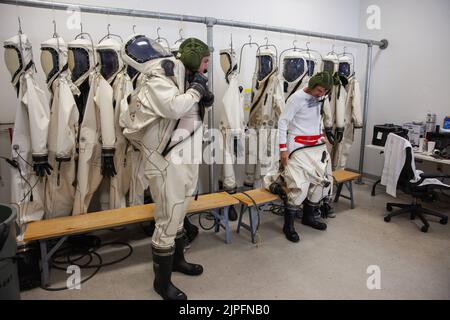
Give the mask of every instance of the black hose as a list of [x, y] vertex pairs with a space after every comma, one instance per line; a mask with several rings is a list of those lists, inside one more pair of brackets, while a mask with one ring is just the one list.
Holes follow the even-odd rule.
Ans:
[[260, 213], [260, 209], [253, 198], [247, 193], [244, 191], [242, 191], [242, 194], [246, 195], [252, 202], [255, 208], [256, 208], [258, 220], [256, 228], [256, 230], [258, 230], [260, 225], [260, 218], [261, 220]]
[[[206, 231], [212, 230], [218, 223], [221, 223], [209, 212], [199, 212], [194, 214], [198, 214], [199, 218], [199, 224], [202, 229]], [[208, 215], [212, 215], [214, 218], [214, 222], [211, 227], [205, 227], [202, 222], [202, 215], [204, 215], [204, 214]], [[206, 217], [203, 219], [209, 220], [211, 220]]]
[[[99, 272], [102, 267], [110, 266], [125, 260], [133, 254], [133, 248], [129, 243], [121, 242], [110, 242], [102, 244], [99, 237], [90, 235], [86, 235], [82, 237], [75, 237], [75, 242], [73, 238], [68, 240], [69, 244], [64, 247], [57, 250], [51, 261], [52, 268], [65, 271], [69, 265], [75, 265], [82, 269], [95, 269], [91, 275], [80, 281], [80, 284], [85, 282], [91, 279]], [[128, 247], [129, 250], [127, 254], [113, 261], [107, 262], [103, 262], [103, 260], [97, 251], [106, 246], [111, 246], [113, 245], [120, 245]], [[49, 291], [60, 291], [67, 290], [67, 287], [52, 288], [48, 288], [41, 286], [42, 289]], [[82, 264], [76, 263], [84, 258], [87, 257], [88, 261]], [[99, 263], [93, 264], [92, 263], [94, 255], [97, 259]], [[63, 257], [65, 259], [57, 259]], [[77, 258], [72, 256], [77, 255]]]

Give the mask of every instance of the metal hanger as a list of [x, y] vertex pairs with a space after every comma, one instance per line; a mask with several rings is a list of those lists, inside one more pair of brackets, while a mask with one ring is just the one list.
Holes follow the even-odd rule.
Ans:
[[52, 20], [53, 26], [53, 33], [52, 37], [54, 38], [58, 38], [59, 37], [57, 31], [56, 24], [55, 20]]
[[136, 26], [135, 23], [132, 27], [133, 34], [136, 34], [135, 30]]
[[19, 16], [18, 19], [18, 26], [19, 24], [18, 34], [21, 35], [23, 34], [21, 23], [21, 20]]
[[275, 61], [278, 61], [278, 51], [277, 47], [273, 44], [269, 44], [268, 36], [263, 39], [267, 42], [263, 45], [258, 47], [257, 52], [257, 54], [258, 56], [261, 51], [261, 47], [264, 47], [266, 49], [273, 48], [275, 51]]
[[167, 39], [160, 36], [159, 32], [161, 29], [161, 27], [158, 27], [157, 30], [157, 38], [154, 40], [158, 43], [159, 43], [160, 45], [163, 40], [166, 44], [168, 49], [169, 47], [170, 49], [170, 45]]
[[322, 60], [322, 55], [319, 51], [312, 49], [311, 50], [309, 46], [310, 44], [309, 40], [307, 43], [306, 41], [306, 50], [304, 49], [300, 50], [300, 52], [306, 52], [308, 54], [308, 58], [313, 59], [318, 57], [311, 56], [311, 53], [313, 53], [320, 57], [320, 60]]
[[110, 32], [110, 28], [111, 24], [108, 23], [107, 28], [107, 33], [104, 37], [100, 39], [99, 43], [100, 43], [107, 38], [109, 39], [112, 36], [119, 38], [122, 43], [123, 41], [123, 40], [121, 36], [117, 34], [114, 34]]
[[338, 55], [335, 51], [335, 44], [332, 45], [332, 50], [331, 51], [326, 54], [328, 55], [333, 55], [338, 56]]
[[249, 40], [248, 42], [243, 44], [240, 50], [239, 67], [239, 73], [241, 69], [242, 56], [243, 50], [246, 46], [252, 47], [252, 45], [256, 45], [259, 49], [259, 44], [255, 42], [252, 42], [252, 37], [253, 36], [249, 35]]
[[94, 68], [97, 67], [97, 64], [95, 50], [94, 43], [90, 34], [85, 32], [83, 32], [83, 26], [81, 22], [80, 23], [80, 31], [81, 31], [77, 36], [76, 34], [75, 39], [79, 39], [78, 38], [84, 39], [85, 34], [89, 39], [91, 43], [92, 53], [94, 64]]
[[347, 57], [351, 57], [353, 65], [354, 67], [355, 61], [355, 57], [351, 52], [347, 52], [346, 50], [347, 48], [345, 45], [343, 48], [343, 52], [337, 55], [340, 57], [347, 56]]
[[88, 35], [90, 38], [90, 34], [83, 32], [83, 25], [81, 21], [80, 23], [80, 33], [75, 36], [75, 39], [82, 38], [80, 39], [84, 39], [84, 35]]
[[284, 50], [280, 53], [279, 62], [278, 60], [279, 64], [278, 64], [280, 67], [281, 63], [281, 62], [283, 55], [287, 52], [291, 51], [298, 52], [296, 51], [300, 52], [305, 49], [298, 48], [296, 45], [297, 41], [296, 39], [294, 40], [293, 41], [293, 47]]
[[178, 34], [179, 32], [179, 36], [180, 38], [175, 41], [174, 44], [176, 44], [180, 42], [182, 42], [186, 39], [183, 37], [182, 31], [183, 33], [183, 28], [180, 28]]

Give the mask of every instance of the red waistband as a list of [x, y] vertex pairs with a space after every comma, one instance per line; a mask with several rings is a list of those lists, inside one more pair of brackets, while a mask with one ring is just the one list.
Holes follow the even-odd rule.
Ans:
[[298, 143], [305, 145], [310, 146], [317, 144], [318, 140], [324, 136], [322, 135], [314, 135], [312, 136], [296, 136], [294, 139], [295, 142]]

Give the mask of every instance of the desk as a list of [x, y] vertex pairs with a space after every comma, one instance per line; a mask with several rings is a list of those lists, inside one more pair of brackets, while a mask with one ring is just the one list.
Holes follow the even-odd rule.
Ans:
[[[413, 151], [414, 153], [414, 159], [416, 160], [420, 160], [429, 162], [438, 163], [436, 164], [450, 165], [450, 159], [437, 159], [431, 156], [424, 153], [421, 153]], [[371, 145], [366, 145], [366, 148], [379, 151], [384, 153], [384, 147], [370, 144]], [[371, 196], [375, 196], [375, 189], [377, 185], [381, 182], [381, 179], [377, 181], [373, 184]]]
[[[424, 153], [420, 153], [413, 150], [415, 160], [420, 160], [437, 163], [439, 164], [450, 165], [450, 159], [437, 159], [431, 156]], [[370, 144], [365, 146], [369, 149], [377, 150], [381, 152], [384, 152], [384, 147]]]

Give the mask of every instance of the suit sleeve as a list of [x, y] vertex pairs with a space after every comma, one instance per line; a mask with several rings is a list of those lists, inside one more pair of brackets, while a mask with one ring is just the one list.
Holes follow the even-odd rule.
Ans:
[[59, 94], [58, 118], [57, 135], [56, 158], [69, 159], [73, 156], [73, 150], [75, 149], [77, 128], [79, 115], [77, 107], [71, 90], [69, 86], [62, 82], [60, 87]]
[[146, 100], [152, 103], [152, 109], [157, 115], [161, 117], [175, 120], [179, 119], [189, 112], [194, 105], [200, 101], [200, 95], [195, 89], [189, 89], [184, 93], [180, 93], [178, 87], [169, 78], [155, 77], [150, 80], [145, 93], [147, 95]]
[[363, 127], [363, 123], [361, 105], [361, 95], [359, 82], [355, 80], [354, 84], [352, 102], [352, 118], [354, 125], [355, 128], [361, 128]]
[[277, 79], [276, 82], [276, 84], [274, 92], [274, 103], [275, 111], [277, 115], [281, 115], [285, 108], [285, 100], [284, 96], [282, 83], [281, 81]]
[[100, 120], [102, 140], [102, 148], [107, 149], [114, 148], [116, 139], [115, 134], [114, 119], [113, 96], [113, 90], [106, 80], [100, 78], [98, 85], [98, 89], [94, 98], [95, 101], [100, 113]]
[[336, 94], [337, 96], [339, 90], [339, 97], [336, 96], [335, 119], [336, 129], [340, 130], [338, 129], [344, 130], [345, 124], [345, 116], [346, 98], [345, 89], [343, 85], [339, 85], [339, 86], [336, 90]]
[[37, 156], [48, 155], [47, 143], [50, 118], [50, 108], [49, 103], [45, 94], [37, 85], [32, 77], [27, 77], [26, 80], [27, 86], [27, 90], [22, 100], [27, 105], [29, 120], [32, 156]]
[[328, 97], [326, 97], [323, 104], [323, 110], [322, 108], [323, 116], [323, 122], [325, 129], [332, 129], [333, 125], [333, 118], [332, 114], [331, 105]]

